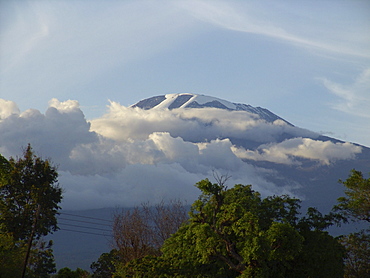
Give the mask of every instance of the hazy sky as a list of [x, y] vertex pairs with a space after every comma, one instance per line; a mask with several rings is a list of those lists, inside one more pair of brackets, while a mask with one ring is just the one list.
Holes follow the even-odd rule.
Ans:
[[176, 92], [190, 92], [214, 96], [234, 102], [244, 103], [267, 108], [295, 125], [338, 138], [370, 146], [370, 2], [365, 0], [301, 1], [112, 1], [93, 0], [87, 1], [8, 0], [0, 2], [0, 34], [1, 38], [0, 59], [0, 98], [14, 101], [21, 111], [32, 108], [45, 112], [52, 97], [64, 102], [69, 99], [78, 100], [87, 119], [97, 118], [105, 113], [108, 99], [127, 106], [150, 96]]
[[[119, 204], [131, 204], [153, 198], [174, 197], [195, 198], [199, 192], [189, 185], [211, 175], [213, 169], [232, 173], [234, 183], [253, 184], [263, 193], [270, 194], [290, 192], [294, 185], [278, 189], [264, 179], [267, 172], [242, 162], [242, 158], [294, 165], [299, 163], [296, 157], [310, 159], [326, 165], [341, 159], [352, 159], [362, 150], [349, 143], [339, 144], [304, 138], [308, 131], [257, 121], [244, 114], [231, 114], [224, 111], [182, 112], [176, 115], [165, 111], [145, 113], [129, 110], [128, 106], [148, 97], [170, 93], [187, 92], [209, 95], [230, 101], [264, 107], [298, 127], [370, 147], [370, 0], [299, 1], [126, 1], [0, 0], [0, 153], [7, 157], [19, 155], [23, 146], [30, 142], [39, 155], [52, 158], [59, 166], [61, 183], [66, 190], [64, 204], [68, 208], [88, 208]], [[243, 139], [250, 134], [260, 139], [261, 150], [236, 149], [228, 140], [212, 140], [221, 132]], [[210, 116], [221, 119], [214, 128], [207, 130], [210, 141], [200, 144], [191, 143], [190, 135], [205, 131], [202, 122], [207, 123]], [[262, 145], [288, 129], [299, 137], [277, 144]]]

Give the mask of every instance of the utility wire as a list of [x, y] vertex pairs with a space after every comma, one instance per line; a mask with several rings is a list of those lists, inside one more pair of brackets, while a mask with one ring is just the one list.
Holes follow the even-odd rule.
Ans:
[[111, 220], [109, 220], [98, 218], [86, 216], [84, 216], [73, 214], [62, 212], [60, 212], [61, 216], [62, 214], [75, 217], [77, 217], [91, 219], [102, 221], [109, 222], [109, 223], [113, 223], [113, 221]]
[[96, 230], [109, 232], [113, 232], [110, 230], [97, 228], [84, 226], [71, 224], [64, 223], [60, 223], [58, 224], [72, 227], [75, 227], [87, 229]]
[[94, 235], [102, 236], [106, 237], [110, 235], [105, 234], [93, 233], [94, 232], [79, 231], [70, 229], [62, 228], [60, 230], [72, 232], [87, 234]]
[[[93, 235], [102, 236], [106, 237], [111, 235], [112, 231], [112, 230], [101, 229], [97, 228], [84, 226], [65, 223], [57, 223], [64, 226], [67, 226], [79, 228], [90, 230], [94, 230], [107, 232], [111, 233], [109, 235], [107, 234], [97, 233], [89, 231], [83, 231], [65, 228], [60, 226], [60, 230], [78, 233]], [[60, 212], [60, 215], [83, 218], [84, 219], [91, 219], [97, 221], [101, 221], [112, 224], [114, 222], [110, 220], [93, 217], [85, 216], [74, 214], [64, 212]], [[102, 226], [111, 227], [111, 225], [103, 223], [99, 223], [90, 221], [86, 221], [78, 219], [71, 219], [63, 217], [58, 217], [58, 219], [80, 223], [83, 223]]]
[[58, 217], [58, 221], [59, 219], [61, 220], [74, 221], [72, 222], [84, 223], [103, 226], [109, 227], [113, 227], [111, 225], [99, 223], [87, 221], [74, 219], [70, 219], [62, 217]]

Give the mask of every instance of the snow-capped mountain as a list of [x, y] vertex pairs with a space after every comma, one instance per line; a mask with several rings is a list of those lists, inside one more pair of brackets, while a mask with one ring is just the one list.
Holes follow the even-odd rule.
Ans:
[[268, 110], [260, 107], [255, 107], [246, 104], [234, 103], [214, 97], [202, 95], [187, 93], [178, 93], [174, 94], [169, 94], [151, 97], [140, 101], [130, 107], [138, 107], [145, 110], [152, 109], [168, 109], [170, 110], [178, 108], [216, 108], [229, 110], [234, 111], [245, 111], [257, 115], [261, 118], [269, 122], [273, 122], [276, 120], [282, 120], [288, 124], [291, 124], [286, 121]]
[[[337, 183], [338, 179], [345, 179], [351, 169], [355, 168], [366, 173], [370, 167], [370, 148], [345, 142], [294, 126], [293, 124], [264, 108], [256, 107], [246, 104], [236, 103], [209, 96], [187, 93], [178, 93], [155, 96], [142, 100], [130, 106], [130, 108], [138, 108], [150, 112], [166, 110], [184, 118], [181, 132], [174, 128], [164, 129], [160, 124], [151, 131], [168, 132], [174, 137], [181, 137], [184, 141], [195, 142], [209, 142], [213, 140], [227, 140], [231, 141], [233, 153], [248, 165], [252, 165], [258, 169], [265, 171], [264, 178], [276, 185], [283, 187], [291, 187], [290, 193], [295, 192], [299, 198], [304, 199], [307, 206], [314, 206], [324, 210], [330, 210], [337, 197], [343, 195], [343, 188]], [[194, 109], [212, 109], [219, 111], [218, 118], [211, 121], [202, 119], [201, 113], [186, 112]], [[186, 126], [189, 121], [197, 121], [201, 128], [193, 130]], [[243, 111], [251, 118], [240, 118], [237, 113]], [[242, 126], [246, 126], [237, 133], [231, 126]], [[250, 127], [244, 122], [252, 121]], [[222, 124], [223, 119], [230, 125]], [[185, 113], [189, 113], [193, 116], [187, 117]], [[217, 133], [212, 133], [213, 129], [217, 129]], [[207, 110], [206, 115], [214, 110]]]

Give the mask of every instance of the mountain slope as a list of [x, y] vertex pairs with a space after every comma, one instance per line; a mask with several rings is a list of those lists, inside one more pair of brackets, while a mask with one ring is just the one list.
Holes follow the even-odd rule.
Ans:
[[[242, 111], [252, 114], [254, 118], [265, 122], [263, 126], [266, 130], [264, 137], [269, 139], [261, 139], [257, 129], [246, 129], [245, 133], [249, 136], [243, 136], [224, 133], [220, 136], [212, 138], [208, 137], [207, 140], [224, 139], [230, 140], [235, 149], [240, 151], [235, 151], [244, 162], [267, 171], [264, 178], [276, 185], [283, 187], [290, 186], [297, 196], [305, 200], [305, 205], [319, 207], [325, 211], [330, 210], [336, 199], [343, 194], [343, 188], [337, 183], [338, 179], [345, 179], [352, 168], [367, 172], [370, 168], [370, 149], [366, 147], [352, 144], [296, 127], [284, 119], [266, 109], [245, 104], [235, 103], [208, 96], [186, 93], [156, 96], [142, 100], [129, 107], [147, 110], [156, 110], [167, 109], [173, 111], [177, 109], [201, 109], [210, 108], [231, 111]], [[270, 136], [268, 128], [273, 131], [283, 125], [283, 131], [279, 131], [278, 135]], [[195, 142], [204, 142], [205, 136], [200, 136], [198, 140], [189, 140]], [[207, 133], [210, 124], [204, 125], [204, 133]], [[184, 140], [188, 140], [186, 135], [180, 135]], [[173, 137], [177, 135], [173, 132], [169, 131]], [[330, 150], [325, 147], [331, 146]], [[191, 134], [191, 130], [186, 130]]]
[[135, 104], [130, 107], [136, 107], [147, 110], [152, 109], [170, 109], [170, 110], [178, 108], [206, 108], [204, 107], [222, 109], [238, 111], [245, 111], [257, 115], [261, 118], [269, 122], [272, 122], [276, 120], [281, 120], [289, 124], [288, 122], [266, 109], [259, 107], [254, 107], [250, 105], [243, 104], [237, 103], [233, 103], [213, 97], [201, 95], [186, 93], [181, 93], [177, 94], [171, 94], [156, 96], [142, 100]]

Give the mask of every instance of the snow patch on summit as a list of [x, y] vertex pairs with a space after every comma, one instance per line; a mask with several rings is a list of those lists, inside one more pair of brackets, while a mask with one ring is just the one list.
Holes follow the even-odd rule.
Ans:
[[154, 109], [164, 109], [185, 108], [191, 106], [191, 104], [196, 102], [197, 104], [202, 105], [209, 103], [219, 102], [223, 105], [228, 109], [232, 110], [236, 110], [237, 109], [236, 105], [230, 102], [213, 97], [206, 96], [187, 93], [175, 93], [173, 94], [167, 94], [165, 95], [165, 99], [160, 103], [153, 107], [151, 108]]
[[193, 95], [193, 96], [187, 103], [183, 105], [185, 107], [191, 103], [196, 101], [198, 104], [202, 105], [207, 103], [211, 103], [216, 101], [222, 104], [227, 107], [227, 108], [232, 110], [236, 110], [236, 105], [230, 102], [220, 99], [213, 97], [206, 96], [202, 95]]

